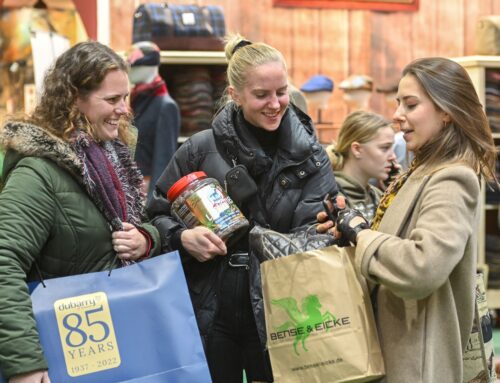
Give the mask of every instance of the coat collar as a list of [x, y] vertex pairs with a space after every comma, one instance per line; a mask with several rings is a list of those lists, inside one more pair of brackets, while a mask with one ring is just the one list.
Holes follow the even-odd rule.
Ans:
[[60, 167], [64, 168], [74, 175], [80, 174], [82, 165], [75, 153], [67, 142], [51, 134], [46, 130], [38, 126], [25, 122], [11, 121], [6, 123], [0, 133], [0, 146], [6, 151], [3, 173], [5, 177], [21, 158], [28, 156], [40, 157], [49, 159], [57, 163]]
[[[249, 170], [255, 169], [255, 173], [260, 173], [268, 164], [269, 160], [264, 152], [255, 139], [249, 139], [247, 135], [239, 131], [243, 128], [241, 123], [238, 123], [239, 114], [241, 113], [234, 103], [230, 102], [220, 111], [214, 119], [212, 126], [216, 142], [220, 143], [224, 148], [224, 150], [232, 151], [237, 158], [237, 162], [243, 164], [249, 168]], [[316, 148], [312, 145], [314, 136], [314, 130], [310, 118], [291, 104], [288, 109], [283, 118], [279, 128], [279, 137], [276, 155], [287, 160], [289, 163], [299, 163], [310, 157]]]
[[417, 201], [423, 189], [430, 178], [430, 175], [423, 175], [416, 172], [409, 177], [394, 198], [392, 202], [385, 212], [379, 227], [379, 231], [389, 234], [400, 235], [404, 225], [407, 221], [408, 217], [412, 214]]

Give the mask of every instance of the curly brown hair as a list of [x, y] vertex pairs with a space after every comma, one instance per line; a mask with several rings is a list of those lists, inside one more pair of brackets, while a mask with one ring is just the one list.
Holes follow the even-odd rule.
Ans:
[[[115, 52], [110, 48], [98, 42], [90, 41], [77, 44], [59, 56], [44, 78], [43, 91], [39, 102], [28, 120], [67, 141], [75, 129], [81, 129], [89, 133], [92, 137], [96, 138], [93, 126], [89, 123], [87, 119], [77, 108], [76, 104], [77, 96], [84, 98], [99, 87], [108, 73], [117, 70], [128, 72], [128, 64]], [[123, 142], [130, 143], [130, 115], [120, 120], [118, 135]]]

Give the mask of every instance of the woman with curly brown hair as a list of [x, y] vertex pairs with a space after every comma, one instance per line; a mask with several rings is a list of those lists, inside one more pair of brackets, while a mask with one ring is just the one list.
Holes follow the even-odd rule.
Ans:
[[109, 269], [157, 253], [159, 242], [157, 230], [150, 225], [142, 225], [144, 199], [141, 190], [142, 178], [130, 155], [128, 146], [129, 114], [126, 99], [128, 95], [127, 65], [113, 50], [97, 42], [84, 42], [76, 45], [61, 55], [45, 77], [42, 97], [32, 115], [9, 120], [0, 131], [0, 143], [6, 153], [1, 181], [4, 186], [0, 194], [0, 327], [0, 370], [10, 383], [45, 383], [50, 382], [35, 323], [26, 281], [37, 280], [40, 271], [43, 278], [59, 277]]

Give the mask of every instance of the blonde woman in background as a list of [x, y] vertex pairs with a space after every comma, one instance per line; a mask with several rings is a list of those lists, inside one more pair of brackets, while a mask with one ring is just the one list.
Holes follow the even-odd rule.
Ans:
[[380, 189], [370, 184], [369, 180], [373, 178], [384, 181], [388, 179], [391, 165], [396, 159], [393, 148], [395, 134], [390, 122], [377, 114], [364, 111], [356, 111], [348, 116], [343, 123], [339, 134], [338, 141], [327, 147], [327, 153], [331, 161], [340, 193], [346, 197], [348, 207], [358, 209], [370, 223], [373, 218], [382, 193]]

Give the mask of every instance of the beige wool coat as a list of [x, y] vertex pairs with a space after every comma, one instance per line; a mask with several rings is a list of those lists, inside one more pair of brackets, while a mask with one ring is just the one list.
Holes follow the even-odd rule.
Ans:
[[386, 211], [378, 231], [366, 230], [359, 233], [355, 256], [356, 269], [371, 282], [379, 285], [376, 316], [380, 339], [386, 367], [386, 383], [461, 383], [463, 374], [462, 355], [472, 328], [477, 247], [477, 231], [479, 219], [480, 184], [478, 177], [471, 168], [464, 165], [453, 165], [424, 175], [415, 173], [410, 176]]

